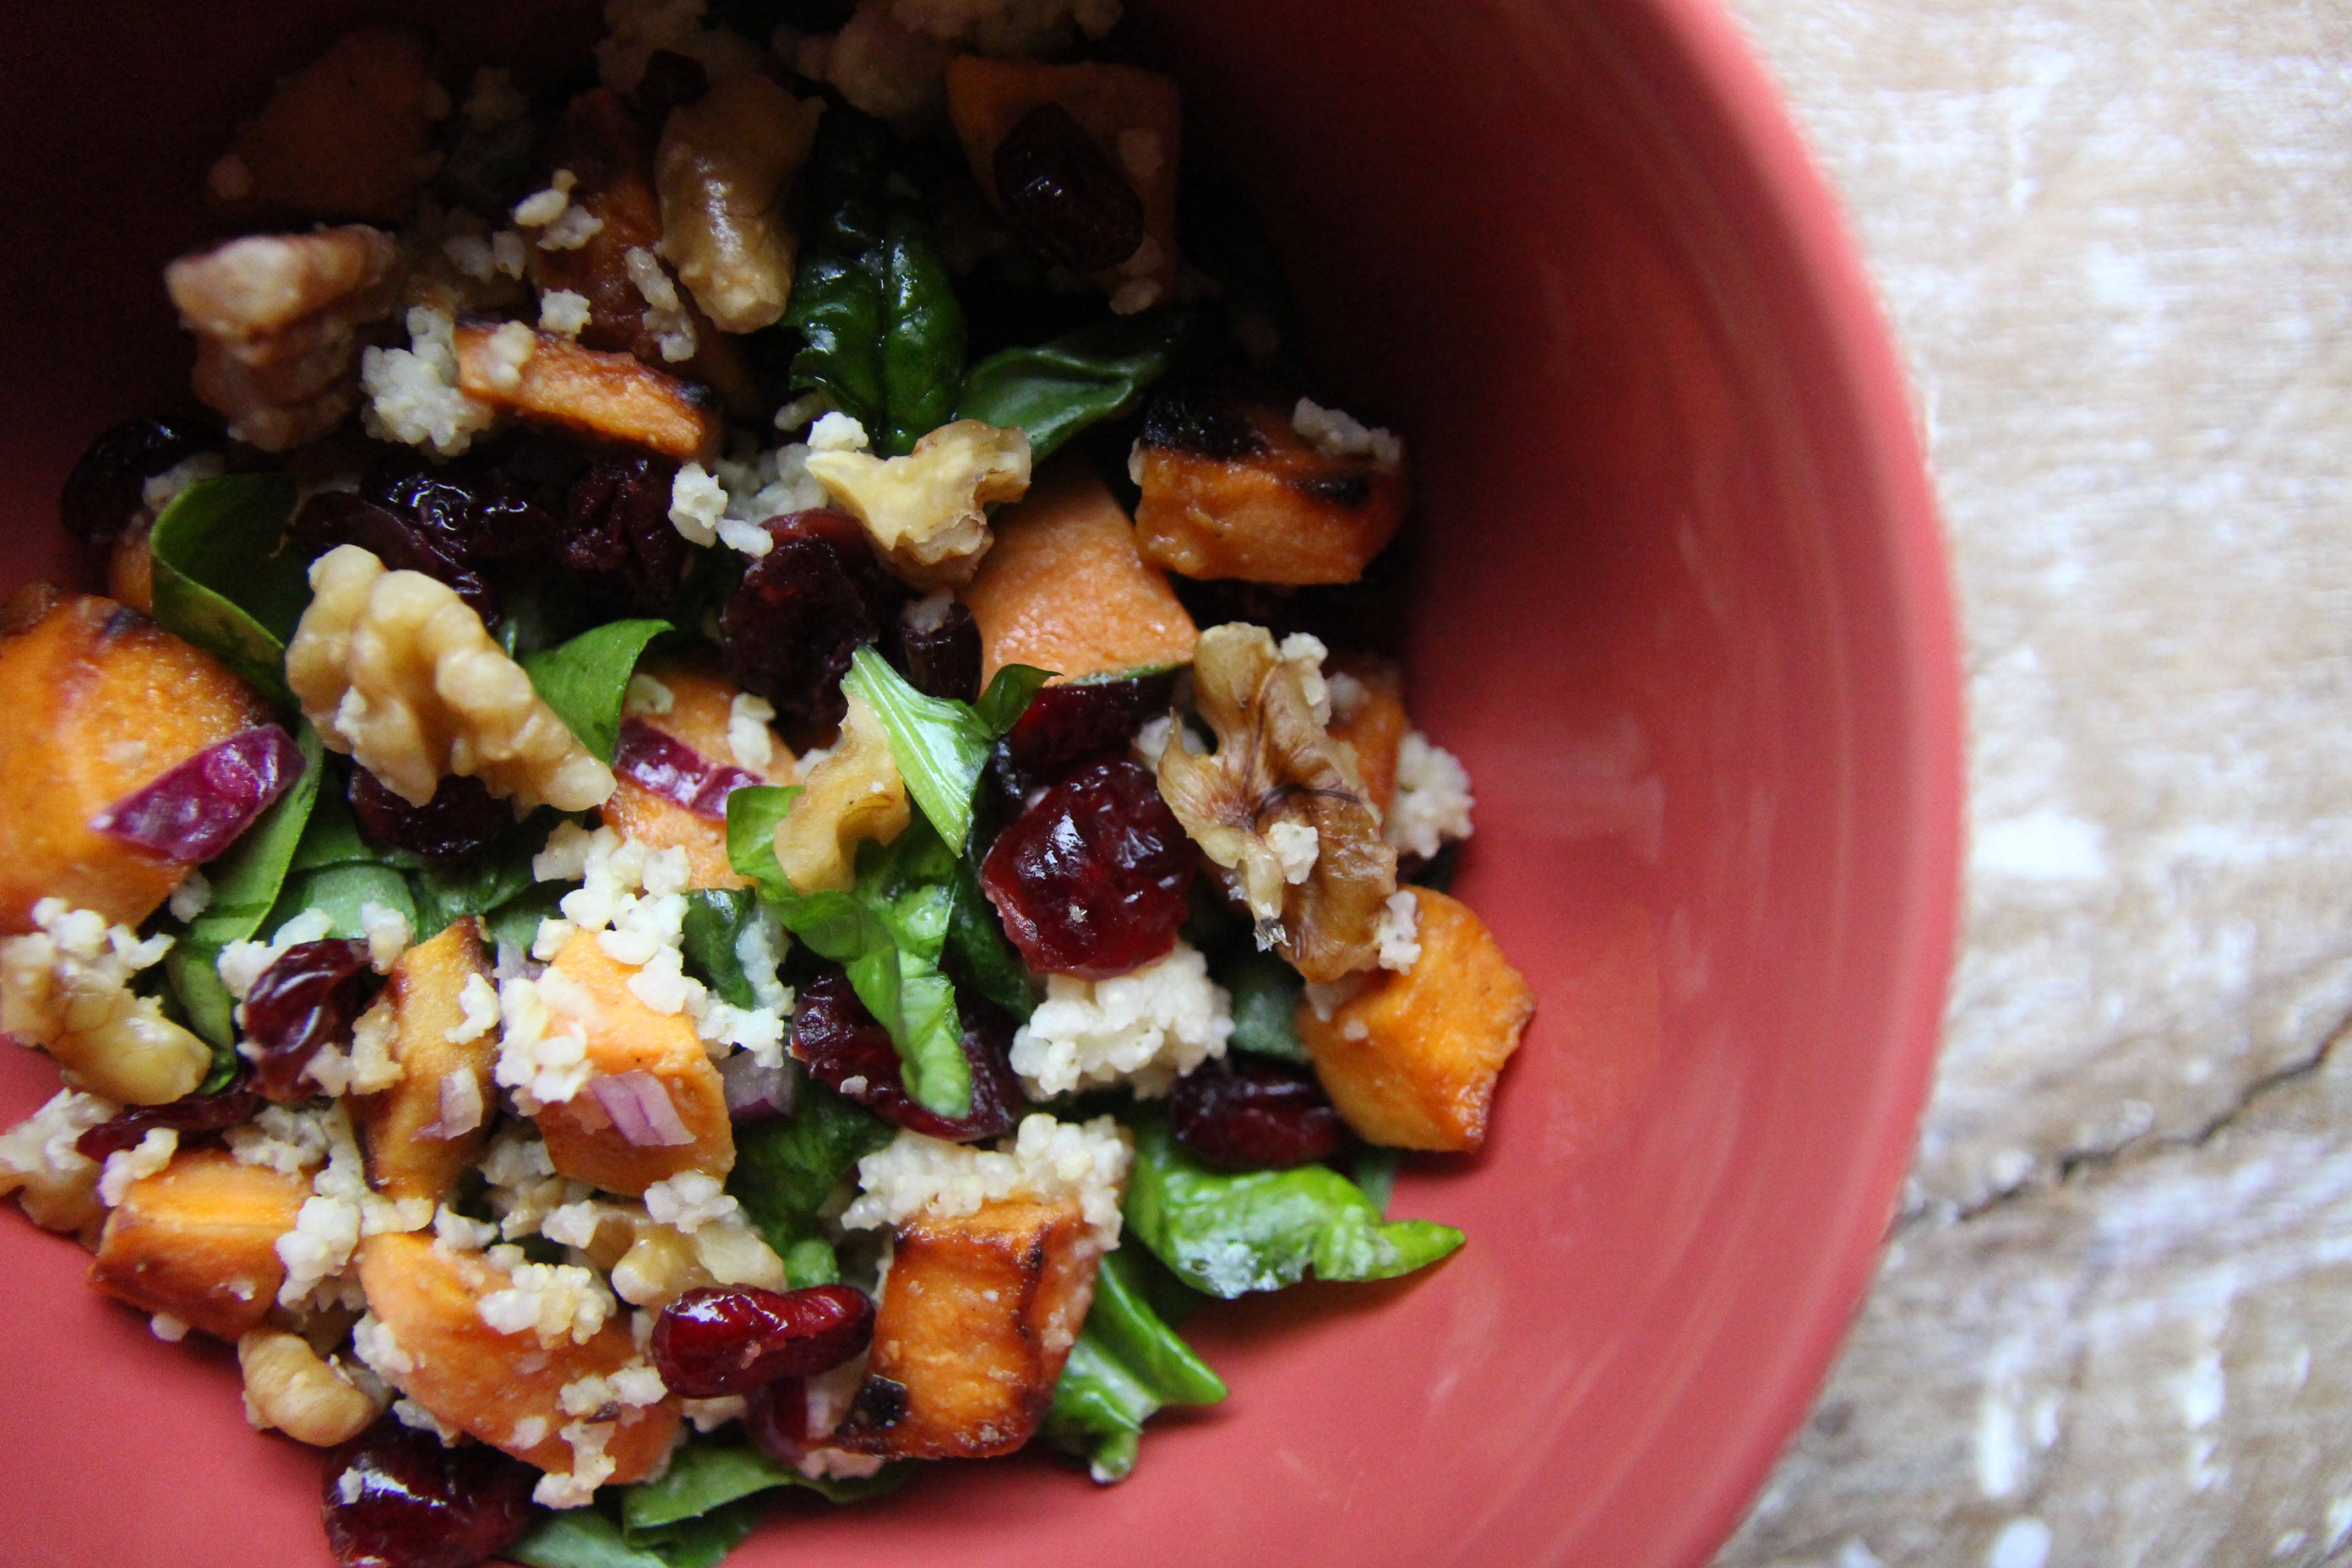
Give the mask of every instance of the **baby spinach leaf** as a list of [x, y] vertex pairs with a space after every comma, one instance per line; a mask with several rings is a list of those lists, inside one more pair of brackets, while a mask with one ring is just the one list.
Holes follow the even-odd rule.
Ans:
[[530, 1568], [715, 1568], [755, 1527], [761, 1512], [757, 1505], [718, 1508], [697, 1517], [642, 1531], [618, 1521], [595, 1506], [543, 1513], [502, 1556]]
[[289, 868], [298, 872], [356, 863], [381, 864], [404, 869], [419, 869], [427, 864], [421, 856], [376, 845], [362, 836], [334, 769], [331, 767]]
[[843, 691], [865, 700], [879, 717], [888, 735], [894, 762], [924, 815], [946, 843], [960, 852], [971, 836], [975, 792], [991, 751], [1051, 675], [1027, 667], [1012, 666], [999, 671], [979, 706], [917, 692], [871, 646], [855, 651], [851, 669], [843, 680]]
[[579, 884], [549, 882], [541, 884], [490, 910], [484, 918], [485, 938], [493, 947], [505, 943], [527, 950], [533, 944], [541, 921], [560, 914], [560, 899]]
[[1456, 1228], [1423, 1221], [1383, 1222], [1371, 1199], [1338, 1172], [1318, 1164], [1281, 1171], [1231, 1173], [1209, 1167], [1174, 1142], [1163, 1119], [1154, 1116], [1136, 1121], [1136, 1159], [1125, 1204], [1126, 1219], [1134, 1233], [1188, 1285], [1226, 1298], [1297, 1284], [1311, 1268], [1318, 1279], [1370, 1280], [1406, 1274], [1452, 1254], [1465, 1239]]
[[609, 764], [614, 757], [626, 688], [646, 647], [656, 637], [674, 629], [667, 620], [644, 619], [610, 622], [543, 652], [525, 656], [520, 661], [535, 690], [590, 752]]
[[688, 891], [681, 945], [688, 962], [726, 1002], [741, 1008], [756, 1006], [758, 999], [738, 950], [743, 931], [761, 919], [758, 895], [751, 889], [709, 889]]
[[630, 1546], [656, 1557], [670, 1568], [716, 1568], [755, 1529], [763, 1510], [757, 1502], [745, 1501], [662, 1526], [642, 1529], [624, 1523], [622, 1534]]
[[1145, 390], [1164, 374], [1189, 321], [1181, 311], [1152, 311], [1090, 325], [1041, 345], [1004, 349], [977, 363], [965, 378], [955, 415], [1000, 426], [1020, 426], [1030, 437], [1033, 462], [1040, 462], [1087, 426], [1129, 413]]
[[964, 370], [967, 342], [966, 323], [947, 268], [926, 222], [910, 213], [897, 212], [887, 221], [884, 248], [885, 320], [881, 353], [885, 419], [875, 446], [887, 456], [908, 453], [922, 436], [952, 419]]
[[1000, 667], [975, 705], [979, 719], [992, 736], [1000, 739], [1008, 734], [1043, 688], [1055, 678], [1055, 672], [1021, 664], [1009, 664]]
[[1132, 1249], [1107, 1254], [1097, 1271], [1095, 1297], [1082, 1332], [1059, 1379], [1042, 1431], [1055, 1446], [1087, 1461], [1095, 1480], [1105, 1484], [1124, 1479], [1131, 1470], [1145, 1420], [1161, 1407], [1215, 1404], [1227, 1396], [1228, 1389], [1153, 1309], [1143, 1292]]
[[465, 915], [486, 915], [536, 888], [531, 864], [562, 816], [544, 809], [511, 827], [481, 851], [448, 864], [427, 864], [411, 871], [408, 878], [416, 914], [416, 936], [421, 941], [436, 934]]
[[623, 1490], [622, 1520], [634, 1536], [697, 1518], [774, 1487], [790, 1486], [814, 1490], [837, 1503], [862, 1500], [887, 1493], [904, 1484], [914, 1468], [908, 1463], [888, 1465], [871, 1478], [861, 1479], [812, 1479], [734, 1439], [691, 1440], [675, 1455], [668, 1469], [659, 1479], [632, 1485]]
[[419, 931], [417, 910], [406, 879], [394, 868], [358, 863], [289, 875], [269, 922], [270, 930], [313, 908], [329, 915], [331, 937], [356, 940], [366, 935], [362, 910], [371, 902], [408, 918], [413, 931]]
[[959, 858], [952, 886], [952, 900], [945, 958], [955, 978], [1024, 1021], [1035, 1008], [1036, 997], [1028, 971], [1004, 933], [1001, 918], [982, 889], [970, 856]]
[[770, 1246], [785, 1258], [791, 1289], [834, 1282], [839, 1277], [835, 1259], [816, 1216], [841, 1179], [863, 1156], [888, 1144], [895, 1133], [890, 1124], [804, 1076], [796, 1087], [793, 1114], [743, 1123], [736, 1129], [736, 1163], [725, 1184]]
[[1234, 1029], [1230, 1042], [1235, 1048], [1302, 1065], [1311, 1060], [1296, 1026], [1296, 1011], [1303, 996], [1303, 980], [1291, 965], [1275, 954], [1252, 952], [1241, 954], [1221, 967], [1217, 979], [1231, 992]]
[[1351, 1177], [1378, 1214], [1384, 1216], [1391, 1202], [1400, 1165], [1400, 1154], [1396, 1149], [1367, 1144], [1358, 1147], [1350, 1162]]
[[280, 545], [298, 492], [290, 476], [275, 473], [226, 476], [200, 480], [184, 489], [159, 516], [151, 533], [155, 620], [217, 658], [283, 708], [295, 706], [283, 675], [284, 652], [310, 597], [306, 565]]
[[217, 957], [231, 942], [251, 940], [276, 904], [320, 794], [323, 750], [315, 731], [306, 721], [299, 727], [298, 742], [305, 764], [296, 780], [207, 872], [213, 894], [205, 910], [185, 928], [165, 958], [166, 976], [186, 1012], [191, 1026], [215, 1047], [216, 1056], [234, 1047], [234, 999], [217, 975]]

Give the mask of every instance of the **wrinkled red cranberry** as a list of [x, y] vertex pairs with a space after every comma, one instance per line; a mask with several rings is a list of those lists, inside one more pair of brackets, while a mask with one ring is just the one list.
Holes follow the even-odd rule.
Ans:
[[405, 469], [388, 464], [371, 476], [365, 498], [414, 521], [451, 558], [468, 564], [515, 558], [549, 542], [555, 531], [555, 519], [519, 483], [496, 470]]
[[689, 1290], [660, 1311], [650, 1338], [649, 1355], [671, 1393], [690, 1398], [712, 1398], [742, 1394], [781, 1377], [803, 1378], [838, 1366], [864, 1350], [870, 1340], [876, 1311], [874, 1300], [852, 1286], [833, 1284], [781, 1292], [751, 1286], [706, 1287]]
[[861, 524], [843, 512], [815, 509], [772, 519], [765, 524], [772, 548], [750, 566], [721, 615], [721, 661], [730, 679], [775, 705], [779, 727], [796, 750], [816, 742], [845, 717], [847, 702], [837, 688], [857, 647], [876, 642], [905, 593], [877, 563]]
[[322, 1514], [330, 1549], [341, 1568], [472, 1568], [500, 1552], [520, 1536], [531, 1519], [531, 1496], [539, 1471], [489, 1447], [468, 1441], [446, 1448], [437, 1437], [386, 1418], [330, 1454], [323, 1475]]
[[140, 417], [119, 423], [98, 437], [69, 473], [59, 499], [60, 523], [73, 536], [93, 545], [110, 542], [144, 507], [144, 483], [199, 452], [218, 447], [223, 440], [218, 427], [199, 420]]
[[1188, 910], [1188, 895], [1197, 857], [1193, 846], [1161, 797], [1152, 773], [1132, 760], [1114, 757], [1087, 764], [1051, 788], [1000, 835], [981, 866], [980, 883], [1003, 918], [1007, 934], [1033, 970], [1097, 979], [1123, 974], [1171, 951]]
[[1015, 227], [1044, 253], [1083, 274], [1116, 266], [1134, 254], [1146, 237], [1142, 200], [1082, 126], [1061, 104], [1049, 100], [1024, 115], [1000, 142], [992, 163], [997, 193]]
[[1125, 752], [1142, 723], [1169, 712], [1178, 673], [1171, 670], [1152, 675], [1048, 686], [1040, 689], [992, 757], [992, 778], [1008, 805], [1017, 812], [1030, 791], [1055, 784], [1084, 763]]
[[259, 1109], [261, 1099], [242, 1072], [225, 1088], [209, 1095], [190, 1095], [163, 1105], [129, 1107], [111, 1119], [79, 1134], [74, 1148], [85, 1157], [101, 1163], [113, 1152], [135, 1147], [152, 1129], [169, 1129], [186, 1134], [217, 1131], [248, 1119]]
[[533, 155], [541, 127], [529, 114], [480, 131], [461, 121], [436, 178], [436, 187], [446, 205], [480, 213], [505, 212], [532, 190], [534, 178], [543, 178], [543, 165], [537, 164]]
[[798, 991], [790, 1049], [817, 1080], [898, 1125], [944, 1140], [964, 1142], [998, 1135], [1013, 1128], [1025, 1101], [1008, 1059], [1015, 1026], [1010, 1016], [983, 999], [970, 996], [959, 998], [963, 1048], [971, 1068], [971, 1098], [966, 1116], [952, 1120], [937, 1115], [912, 1100], [906, 1092], [900, 1058], [886, 1030], [856, 996], [843, 968], [831, 964]]
[[607, 454], [571, 486], [560, 528], [560, 559], [598, 596], [646, 615], [660, 615], [668, 609], [690, 564], [691, 548], [668, 518], [677, 464], [669, 459], [641, 452]]
[[969, 702], [980, 697], [982, 651], [977, 623], [969, 607], [955, 599], [924, 598], [908, 603], [892, 623], [898, 664], [913, 688], [929, 696]]
[[803, 1379], [783, 1376], [752, 1390], [747, 1396], [743, 1426], [754, 1447], [781, 1464], [796, 1465], [805, 1455], [809, 1441], [806, 1392]]
[[484, 849], [515, 822], [511, 808], [492, 795], [480, 778], [451, 773], [441, 778], [430, 801], [419, 808], [388, 788], [368, 769], [352, 764], [346, 795], [362, 832], [374, 842], [436, 860], [452, 860]]
[[305, 1068], [321, 1047], [349, 1041], [352, 1026], [383, 982], [372, 969], [365, 942], [331, 939], [297, 944], [278, 958], [255, 983], [245, 1001], [246, 1051], [253, 1063], [253, 1085], [264, 1098], [281, 1103], [299, 1103], [320, 1090], [303, 1077]]
[[415, 571], [448, 585], [488, 623], [499, 615], [498, 598], [485, 579], [413, 521], [350, 491], [320, 491], [308, 497], [295, 517], [290, 532], [298, 549], [312, 557], [342, 544], [353, 544], [375, 555], [390, 571]]
[[1230, 1057], [1204, 1063], [1175, 1084], [1168, 1105], [1175, 1140], [1213, 1163], [1232, 1168], [1260, 1169], [1295, 1166], [1329, 1158], [1348, 1142], [1349, 1131], [1310, 1070], [1257, 1057]]
[[643, 123], [657, 136], [672, 109], [697, 101], [709, 91], [709, 82], [706, 68], [697, 58], [671, 50], [656, 48], [649, 57], [634, 97]]

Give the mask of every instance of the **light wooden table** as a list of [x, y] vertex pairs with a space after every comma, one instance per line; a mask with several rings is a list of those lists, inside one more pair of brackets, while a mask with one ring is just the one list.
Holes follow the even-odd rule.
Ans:
[[2352, 1563], [2352, 1048], [2334, 1049], [2352, 1014], [2352, 0], [1733, 0], [1844, 196], [1914, 370], [1951, 538], [1969, 646], [1973, 841], [1966, 944], [1913, 1186], [1876, 1288], [1817, 1408], [1718, 1568]]

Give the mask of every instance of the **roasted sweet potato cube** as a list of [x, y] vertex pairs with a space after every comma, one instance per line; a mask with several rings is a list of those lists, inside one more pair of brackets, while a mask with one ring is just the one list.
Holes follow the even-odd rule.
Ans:
[[464, 392], [530, 422], [558, 426], [605, 439], [631, 443], [681, 461], [708, 460], [715, 454], [724, 429], [723, 411], [709, 389], [650, 368], [627, 353], [598, 353], [555, 334], [530, 330], [530, 353], [517, 364], [492, 342], [497, 326], [469, 320], [456, 331], [460, 383]]
[[120, 603], [93, 595], [35, 596], [15, 606], [14, 627], [0, 638], [0, 935], [30, 931], [32, 906], [50, 895], [133, 927], [144, 920], [185, 876], [190, 866], [92, 832], [86, 825], [107, 806], [210, 746], [271, 718], [261, 700], [217, 661]]
[[1328, 732], [1354, 748], [1360, 773], [1370, 798], [1385, 814], [1393, 800], [1398, 757], [1402, 740], [1411, 728], [1402, 700], [1402, 673], [1395, 662], [1371, 654], [1343, 655], [1327, 666], [1328, 674], [1347, 674], [1363, 689], [1362, 701], [1341, 714], [1335, 700], [1335, 716]]
[[1477, 1150], [1484, 1139], [1496, 1081], [1534, 1010], [1534, 994], [1475, 914], [1458, 900], [1427, 889], [1415, 889], [1421, 955], [1403, 973], [1382, 970], [1361, 993], [1320, 1019], [1311, 1003], [1301, 1003], [1296, 1019], [1325, 1089], [1344, 1120], [1368, 1142], [1409, 1149], [1459, 1152]]
[[341, 37], [316, 60], [281, 80], [259, 115], [238, 129], [231, 154], [214, 172], [209, 184], [215, 206], [227, 216], [247, 219], [299, 217], [356, 220], [398, 226], [415, 216], [429, 141], [435, 85], [430, 74], [431, 40], [420, 28], [387, 25], [360, 27]]
[[1042, 471], [1023, 500], [998, 512], [992, 521], [997, 540], [961, 595], [977, 622], [983, 646], [983, 680], [1007, 663], [1022, 663], [1055, 671], [1065, 680], [1093, 674], [1160, 668], [1191, 661], [1198, 633], [1160, 570], [1146, 563], [1138, 552], [1135, 530], [1108, 489], [1082, 464], [1065, 458]]
[[634, 1145], [623, 1136], [591, 1089], [583, 1089], [570, 1100], [543, 1108], [537, 1119], [557, 1172], [609, 1192], [639, 1196], [653, 1184], [692, 1169], [720, 1177], [734, 1164], [734, 1143], [721, 1080], [690, 1020], [685, 1015], [656, 1013], [627, 988], [637, 970], [605, 954], [594, 933], [582, 932], [572, 939], [556, 957], [554, 968], [587, 989], [598, 1014], [587, 1031], [589, 1058], [595, 1073], [606, 1076], [645, 1071], [662, 1086], [691, 1141], [675, 1145]]
[[1137, 310], [1166, 299], [1178, 272], [1177, 191], [1181, 134], [1181, 96], [1173, 78], [1131, 67], [1092, 62], [1055, 65], [963, 55], [952, 60], [946, 74], [950, 115], [975, 177], [992, 201], [998, 201], [994, 170], [998, 146], [1024, 117], [1048, 101], [1067, 110], [1142, 201], [1146, 243], [1128, 263], [1094, 275], [1096, 281], [1115, 292], [1133, 282], [1152, 289], [1134, 305]]
[[[682, 847], [688, 855], [691, 888], [732, 889], [750, 884], [733, 872], [727, 850], [725, 821], [707, 818], [646, 789], [623, 774], [601, 810], [604, 823], [625, 837], [657, 848]], [[634, 717], [679, 741], [716, 764], [740, 766], [729, 740], [731, 704], [741, 689], [704, 661], [649, 660], [640, 671], [660, 682], [672, 695], [668, 711], [633, 713]], [[772, 784], [792, 783], [793, 756], [781, 741], [774, 741], [767, 767], [747, 769]]]
[[310, 1188], [308, 1179], [264, 1166], [239, 1164], [226, 1150], [206, 1147], [182, 1151], [161, 1171], [134, 1182], [107, 1219], [89, 1277], [92, 1287], [147, 1312], [168, 1314], [231, 1343], [263, 1320], [285, 1279], [285, 1269], [274, 1248], [278, 1237], [291, 1229]]
[[153, 563], [151, 541], [152, 520], [143, 513], [116, 539], [109, 553], [107, 585], [110, 597], [143, 614], [153, 614]]
[[[561, 1429], [583, 1417], [563, 1410], [560, 1393], [565, 1385], [591, 1375], [610, 1375], [637, 1355], [624, 1313], [616, 1312], [586, 1342], [543, 1343], [533, 1327], [505, 1334], [490, 1327], [479, 1310], [483, 1298], [511, 1285], [510, 1275], [481, 1255], [450, 1251], [423, 1235], [385, 1233], [365, 1238], [359, 1252], [360, 1277], [372, 1314], [390, 1331], [411, 1369], [393, 1376], [401, 1391], [440, 1421], [546, 1470], [570, 1473], [574, 1458]], [[666, 1459], [680, 1417], [675, 1397], [645, 1406], [619, 1406], [612, 1417], [617, 1424], [604, 1452], [616, 1462], [610, 1481], [622, 1484], [643, 1479]]]
[[898, 1231], [876, 1322], [866, 1386], [834, 1442], [850, 1451], [922, 1458], [983, 1458], [1012, 1452], [1030, 1438], [1051, 1403], [1054, 1388], [1091, 1301], [1099, 1251], [1075, 1202], [1055, 1205], [1000, 1199], [960, 1218], [919, 1218]]
[[1411, 492], [1402, 459], [1384, 465], [1370, 454], [1330, 456], [1311, 445], [1292, 427], [1291, 409], [1217, 388], [1194, 386], [1166, 390], [1154, 401], [1139, 447], [1140, 498], [1135, 521], [1143, 559], [1192, 578], [1236, 578], [1276, 584], [1343, 584], [1356, 581], [1400, 526]]
[[[499, 1038], [495, 1017], [487, 1027], [469, 1031], [462, 998], [469, 979], [479, 976], [487, 988], [490, 977], [476, 918], [467, 916], [401, 956], [376, 1006], [392, 1005], [397, 1024], [390, 1052], [404, 1071], [401, 1080], [388, 1089], [346, 1100], [363, 1152], [368, 1180], [375, 1190], [394, 1199], [422, 1197], [439, 1203], [453, 1191], [459, 1174], [478, 1152], [497, 1104], [492, 1075]], [[463, 1083], [448, 1083], [453, 1074], [471, 1078], [479, 1117], [474, 1129], [453, 1137], [437, 1135], [446, 1104], [462, 1103]]]

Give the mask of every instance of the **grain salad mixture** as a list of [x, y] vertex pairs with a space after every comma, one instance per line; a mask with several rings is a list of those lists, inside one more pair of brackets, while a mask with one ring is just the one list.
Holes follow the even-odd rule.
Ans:
[[336, 1561], [395, 1568], [716, 1563], [782, 1488], [847, 1504], [906, 1485], [925, 1462], [1048, 1447], [1108, 1484], [1129, 1473], [1148, 1416], [1226, 1394], [1177, 1330], [1203, 1299], [1412, 1273], [1463, 1245], [1449, 1226], [1384, 1217], [1398, 1151], [1475, 1152], [1534, 999], [1476, 915], [1442, 890], [1472, 826], [1467, 775], [1412, 724], [1391, 646], [1411, 468], [1401, 439], [1311, 395], [1270, 253], [1230, 189], [1184, 163], [1179, 84], [1123, 58], [1112, 0], [610, 0], [593, 59], [481, 62], [403, 26], [361, 28], [280, 82], [207, 176], [223, 240], [171, 263], [163, 281], [194, 341], [194, 414], [133, 419], [101, 435], [67, 483], [63, 524], [105, 559], [105, 595], [37, 584], [0, 613], [0, 1029], [55, 1059], [63, 1087], [0, 1142], [0, 1193], [95, 1252], [89, 1280], [174, 1341], [195, 1330], [236, 1347], [250, 1423], [327, 1450], [321, 1510]]

